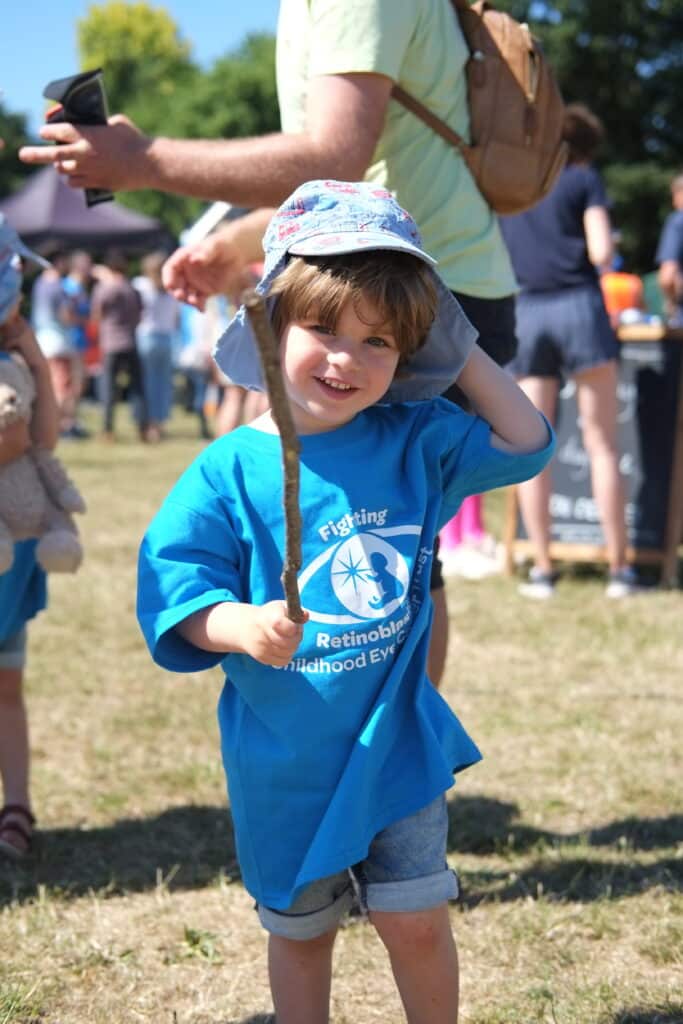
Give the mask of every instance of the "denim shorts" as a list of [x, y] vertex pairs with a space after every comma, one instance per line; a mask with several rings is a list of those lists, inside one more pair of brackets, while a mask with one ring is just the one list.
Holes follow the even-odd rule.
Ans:
[[376, 835], [365, 859], [347, 870], [315, 881], [306, 888], [286, 911], [276, 911], [257, 904], [258, 913], [262, 926], [272, 934], [296, 940], [313, 939], [333, 929], [354, 904], [360, 904], [361, 911], [414, 912], [429, 909], [458, 896], [457, 876], [448, 867], [446, 860], [448, 820], [445, 794], [441, 794], [436, 800], [416, 813], [394, 823]]
[[0, 669], [20, 669], [24, 667], [26, 656], [26, 630], [24, 626], [23, 628], [0, 643]]
[[517, 355], [506, 368], [517, 378], [528, 377], [561, 378], [576, 375], [617, 358], [619, 353], [619, 343], [611, 327], [600, 288], [596, 285], [587, 285], [558, 292], [520, 294], [517, 300], [517, 332], [519, 343]]

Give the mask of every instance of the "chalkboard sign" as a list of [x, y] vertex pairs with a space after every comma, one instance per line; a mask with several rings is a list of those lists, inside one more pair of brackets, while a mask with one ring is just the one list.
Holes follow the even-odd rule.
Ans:
[[[665, 545], [674, 449], [682, 345], [677, 341], [662, 340], [655, 342], [626, 343], [622, 345], [618, 381], [618, 410], [620, 466], [625, 492], [629, 545], [637, 551], [662, 551]], [[551, 542], [602, 548], [604, 540], [596, 505], [592, 497], [589, 459], [583, 446], [577, 410], [574, 381], [568, 381], [560, 391], [557, 424], [557, 451], [551, 466]], [[527, 539], [523, 524], [518, 514], [516, 538]]]

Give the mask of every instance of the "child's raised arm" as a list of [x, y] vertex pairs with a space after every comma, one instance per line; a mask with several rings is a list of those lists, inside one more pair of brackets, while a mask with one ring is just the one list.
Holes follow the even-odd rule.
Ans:
[[512, 453], [531, 453], [544, 448], [549, 442], [548, 427], [538, 411], [511, 376], [497, 365], [482, 349], [475, 345], [473, 350], [457, 380], [457, 384], [470, 401], [476, 414], [489, 423], [493, 431], [491, 441], [493, 447]]
[[272, 601], [261, 606], [243, 603], [223, 602], [200, 610], [178, 624], [175, 628], [186, 641], [203, 650], [222, 653], [245, 653], [263, 664], [281, 668], [291, 660], [302, 638], [303, 625], [292, 622], [287, 616], [285, 603], [281, 601]]

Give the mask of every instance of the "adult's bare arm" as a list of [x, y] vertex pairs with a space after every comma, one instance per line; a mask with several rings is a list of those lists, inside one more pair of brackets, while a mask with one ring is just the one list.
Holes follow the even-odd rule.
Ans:
[[591, 206], [584, 211], [583, 223], [589, 261], [598, 269], [609, 269], [613, 256], [613, 244], [611, 226], [608, 212], [603, 206]]
[[179, 248], [168, 259], [162, 269], [162, 280], [165, 288], [177, 299], [203, 310], [208, 297], [215, 294], [223, 294], [236, 298], [251, 282], [248, 276], [248, 265], [263, 258], [262, 238], [273, 211], [271, 207], [259, 208], [244, 216], [229, 222], [204, 239], [192, 245]]
[[235, 140], [183, 140], [145, 136], [129, 119], [116, 114], [106, 126], [86, 127], [66, 123], [42, 126], [41, 135], [44, 139], [62, 143], [59, 147], [22, 147], [19, 158], [30, 164], [55, 164], [74, 187], [103, 187], [118, 191], [149, 188], [252, 207], [277, 205], [303, 181], [324, 177], [357, 180], [363, 177], [381, 132], [392, 86], [390, 78], [375, 74], [321, 75], [311, 82], [305, 131], [297, 134], [278, 134]]
[[672, 313], [677, 305], [683, 298], [683, 273], [677, 261], [673, 260], [664, 260], [659, 267], [658, 276], [658, 282], [665, 299], [668, 311]]

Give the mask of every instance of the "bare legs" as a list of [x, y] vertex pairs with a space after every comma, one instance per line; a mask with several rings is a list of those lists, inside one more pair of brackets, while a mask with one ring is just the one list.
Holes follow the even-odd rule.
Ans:
[[[623, 488], [619, 470], [619, 456], [617, 448], [617, 366], [614, 360], [576, 375], [577, 404], [582, 427], [583, 442], [590, 460], [592, 490], [602, 524], [609, 565], [613, 572], [626, 566], [626, 536]], [[521, 511], [529, 537], [534, 546], [536, 567], [543, 572], [551, 572], [549, 551], [550, 529], [549, 501], [550, 491], [550, 473], [546, 469], [538, 476], [520, 485], [518, 491]], [[555, 422], [558, 382], [553, 378], [526, 377], [519, 381], [520, 387], [551, 422]]]
[[[18, 804], [30, 811], [29, 786], [29, 754], [27, 717], [22, 690], [23, 671], [19, 669], [0, 668], [0, 774], [4, 795], [4, 804]], [[13, 832], [10, 840], [23, 852], [26, 844]], [[26, 823], [23, 819], [16, 819], [25, 827]]]
[[370, 917], [388, 952], [394, 976], [404, 1007], [408, 1024], [457, 1024], [459, 995], [459, 974], [457, 952], [450, 926], [447, 903], [443, 903], [432, 909], [410, 913], [371, 912]]
[[576, 379], [578, 408], [582, 423], [583, 442], [590, 459], [592, 488], [602, 524], [610, 569], [616, 571], [624, 568], [626, 564], [626, 535], [623, 486], [619, 469], [619, 454], [617, 448], [617, 366], [615, 360], [579, 375]]
[[75, 368], [74, 358], [70, 356], [54, 356], [47, 359], [52, 385], [59, 412], [60, 422], [60, 431], [66, 431], [74, 425], [76, 417], [76, 408], [79, 396], [78, 388], [80, 383], [77, 373], [74, 372]]
[[[535, 477], [519, 485], [517, 492], [522, 515], [528, 536], [534, 547], [535, 567], [543, 573], [551, 573], [551, 563], [549, 551], [550, 535], [550, 518], [549, 509], [550, 487], [550, 472], [547, 468]], [[538, 409], [542, 412], [551, 423], [555, 423], [559, 382], [554, 378], [527, 377], [519, 380], [519, 385]]]
[[271, 991], [278, 1024], [327, 1024], [329, 1017], [329, 1006], [331, 982], [332, 952], [336, 933], [336, 929], [314, 939], [299, 941], [273, 935], [269, 936], [268, 956]]
[[[389, 954], [392, 969], [405, 1010], [408, 1024], [458, 1024], [458, 966], [457, 953], [450, 927], [447, 904], [443, 903], [433, 909], [410, 913], [371, 912], [370, 918]], [[332, 953], [336, 930], [312, 940], [297, 941], [271, 935], [269, 939], [269, 967], [271, 988], [278, 1024], [328, 1024]]]

